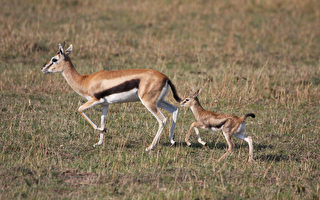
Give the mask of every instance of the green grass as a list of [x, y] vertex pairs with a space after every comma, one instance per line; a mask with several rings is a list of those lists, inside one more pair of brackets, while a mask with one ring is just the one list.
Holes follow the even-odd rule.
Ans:
[[[0, 199], [320, 199], [320, 159], [319, 152], [320, 136], [320, 97], [319, 93], [320, 73], [320, 57], [319, 2], [314, 0], [300, 1], [122, 1], [40, 1], [36, 0], [24, 1], [1, 1], [0, 16]], [[104, 144], [95, 148], [91, 146], [98, 141], [98, 134], [77, 112], [78, 107], [85, 102], [67, 84], [60, 74], [45, 75], [40, 72], [40, 67], [56, 53], [58, 43], [65, 41], [75, 46], [71, 58], [78, 71], [87, 74], [103, 69], [108, 70], [134, 68], [153, 68], [167, 74], [177, 87], [180, 96], [186, 96], [191, 89], [204, 88], [199, 98], [205, 108], [218, 112], [240, 115], [250, 112], [256, 113], [257, 118], [247, 120], [247, 132], [253, 137], [255, 164], [247, 164], [248, 148], [246, 143], [235, 139], [236, 147], [232, 155], [220, 163], [216, 160], [225, 152], [226, 144], [221, 133], [201, 132], [203, 140], [208, 143], [207, 148], [197, 144], [195, 134], [191, 135], [192, 147], [187, 147], [184, 142], [184, 136], [194, 119], [191, 111], [181, 108], [175, 132], [176, 146], [170, 146], [168, 139], [169, 123], [164, 131], [156, 148], [149, 153], [143, 151], [151, 142], [157, 130], [157, 122], [141, 103], [111, 105], [107, 120], [107, 132]], [[97, 123], [100, 119], [101, 107], [96, 107], [86, 113]], [[176, 105], [170, 93], [166, 99]], [[169, 113], [163, 112], [171, 120]]]

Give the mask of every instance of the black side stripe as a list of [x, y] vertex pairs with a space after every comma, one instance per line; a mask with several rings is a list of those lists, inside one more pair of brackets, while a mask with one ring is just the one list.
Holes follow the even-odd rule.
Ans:
[[108, 89], [94, 94], [95, 98], [99, 99], [113, 94], [118, 93], [125, 92], [131, 90], [135, 88], [139, 88], [140, 79], [131, 79], [133, 80], [126, 81], [118, 85]]

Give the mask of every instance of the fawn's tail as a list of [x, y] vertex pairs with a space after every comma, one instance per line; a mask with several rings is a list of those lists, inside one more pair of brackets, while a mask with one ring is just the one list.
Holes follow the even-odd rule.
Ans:
[[242, 121], [245, 121], [247, 117], [250, 117], [255, 118], [255, 114], [253, 113], [249, 113], [241, 117]]
[[245, 118], [250, 117], [255, 118], [255, 114], [253, 113], [249, 113], [245, 115]]

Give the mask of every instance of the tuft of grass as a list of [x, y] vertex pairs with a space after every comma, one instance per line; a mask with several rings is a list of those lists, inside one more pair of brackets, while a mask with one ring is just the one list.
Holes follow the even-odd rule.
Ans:
[[[319, 199], [320, 194], [319, 143], [320, 122], [319, 107], [320, 103], [319, 86], [320, 68], [319, 57], [320, 53], [319, 26], [319, 1], [312, 0], [300, 1], [281, 1], [277, 0], [263, 1], [105, 1], [75, 0], [71, 1], [39, 0], [23, 1], [1, 1], [0, 14], [0, 192], [0, 199], [230, 199]], [[136, 68], [152, 68], [167, 74], [176, 86], [180, 95], [185, 96], [193, 89], [204, 88], [199, 98], [206, 109], [239, 115], [253, 111], [258, 117], [247, 122], [247, 133], [253, 137], [255, 164], [246, 163], [248, 151], [247, 144], [237, 139], [235, 151], [223, 162], [217, 164], [217, 160], [224, 152], [227, 146], [221, 133], [201, 132], [203, 139], [209, 144], [205, 147], [197, 144], [195, 134], [191, 135], [192, 146], [188, 147], [183, 143], [185, 134], [194, 119], [190, 110], [180, 109], [175, 135], [177, 146], [171, 147], [168, 141], [169, 124], [165, 129], [158, 145], [149, 153], [143, 151], [151, 142], [157, 129], [156, 119], [139, 103], [112, 105], [107, 118], [107, 132], [104, 145], [96, 148], [91, 147], [98, 139], [98, 135], [76, 111], [85, 101], [72, 91], [61, 75], [43, 75], [40, 70], [41, 66], [56, 53], [58, 43], [66, 41], [75, 45], [71, 58], [79, 73], [88, 74], [102, 69], [109, 70]], [[97, 107], [87, 112], [94, 121], [100, 121], [101, 108]], [[175, 105], [170, 93], [166, 99]], [[168, 113], [163, 113], [170, 119]]]

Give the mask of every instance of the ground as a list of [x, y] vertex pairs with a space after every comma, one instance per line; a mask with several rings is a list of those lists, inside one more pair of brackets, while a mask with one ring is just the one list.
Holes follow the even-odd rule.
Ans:
[[[67, 1], [46, 0], [12, 1], [1, 0], [0, 17], [0, 199], [319, 199], [320, 193], [319, 177], [320, 173], [319, 137], [320, 129], [320, 58], [320, 2], [315, 0], [225, 1], [102, 1], [77, 0]], [[216, 160], [226, 151], [226, 143], [221, 133], [201, 132], [202, 138], [208, 145], [204, 147], [197, 143], [195, 133], [191, 135], [192, 147], [186, 147], [184, 137], [194, 118], [190, 110], [181, 107], [175, 132], [176, 146], [171, 146], [168, 139], [169, 123], [155, 148], [151, 153], [143, 151], [152, 141], [158, 127], [157, 122], [141, 103], [111, 105], [107, 121], [107, 131], [104, 145], [95, 148], [91, 146], [98, 141], [99, 136], [77, 111], [78, 107], [86, 101], [72, 90], [60, 74], [43, 75], [40, 69], [56, 52], [63, 41], [73, 44], [72, 61], [80, 73], [86, 74], [102, 70], [111, 70], [135, 68], [150, 68], [158, 70], [168, 75], [183, 98], [191, 90], [203, 88], [199, 98], [204, 108], [218, 112], [239, 115], [253, 112], [257, 118], [247, 120], [247, 133], [253, 137], [255, 163], [247, 163], [248, 147], [245, 142], [235, 139], [236, 147], [232, 155], [220, 163]], [[100, 121], [101, 106], [86, 112], [96, 122]], [[177, 106], [170, 91], [167, 97], [168, 101]], [[170, 114], [163, 111], [170, 121]]]

